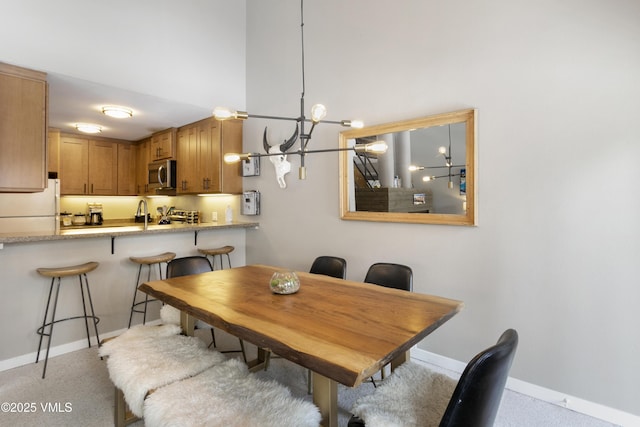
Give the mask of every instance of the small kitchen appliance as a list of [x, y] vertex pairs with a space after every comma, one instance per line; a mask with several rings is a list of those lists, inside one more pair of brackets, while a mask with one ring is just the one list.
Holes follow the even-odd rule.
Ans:
[[88, 203], [88, 219], [90, 225], [102, 225], [103, 221], [103, 208], [101, 203]]

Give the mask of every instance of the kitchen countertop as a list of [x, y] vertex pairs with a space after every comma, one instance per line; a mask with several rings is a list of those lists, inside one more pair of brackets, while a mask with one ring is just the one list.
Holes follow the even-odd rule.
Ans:
[[103, 237], [115, 237], [148, 234], [154, 234], [184, 232], [197, 232], [207, 230], [239, 228], [257, 228], [259, 223], [253, 222], [213, 223], [187, 224], [176, 224], [160, 225], [152, 223], [148, 225], [148, 229], [144, 231], [144, 225], [141, 223], [123, 222], [112, 222], [99, 226], [93, 225], [83, 226], [61, 227], [60, 231], [48, 233], [44, 232], [24, 232], [0, 233], [0, 243], [16, 243], [60, 240], [81, 239]]

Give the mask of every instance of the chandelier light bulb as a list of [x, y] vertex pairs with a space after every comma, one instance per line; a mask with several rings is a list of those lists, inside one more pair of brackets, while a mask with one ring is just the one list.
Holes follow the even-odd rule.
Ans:
[[365, 150], [366, 152], [375, 153], [386, 153], [388, 146], [384, 141], [377, 141], [375, 142], [366, 144], [365, 146]]
[[322, 104], [316, 104], [312, 106], [311, 111], [311, 118], [312, 122], [316, 123], [320, 121], [325, 117], [327, 112], [326, 107]]
[[226, 107], [215, 107], [213, 111], [213, 115], [215, 119], [220, 120], [224, 120], [232, 118], [235, 116], [235, 112], [234, 112], [230, 109]]
[[446, 155], [447, 151], [446, 147], [444, 146], [440, 146], [438, 150], [439, 154]]
[[428, 182], [434, 180], [435, 180], [435, 176], [425, 176], [421, 179], [425, 182]]

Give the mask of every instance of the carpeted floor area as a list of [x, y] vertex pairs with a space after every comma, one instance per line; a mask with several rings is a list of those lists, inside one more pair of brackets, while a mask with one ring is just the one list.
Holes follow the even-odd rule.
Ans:
[[[109, 379], [105, 363], [98, 357], [96, 347], [77, 351], [50, 359], [45, 380], [41, 379], [42, 364], [31, 364], [0, 373], [0, 401], [3, 405], [0, 414], [0, 426], [46, 427], [104, 427], [113, 425], [114, 388]], [[611, 424], [506, 390], [495, 427], [572, 427], [613, 427]], [[268, 370], [257, 374], [263, 377], [274, 378], [290, 388], [293, 394], [311, 399], [307, 392], [307, 374], [305, 369], [280, 358], [274, 358]], [[359, 395], [373, 392], [373, 386], [368, 382], [355, 389], [339, 386], [339, 427], [346, 426], [350, 415], [349, 410]], [[237, 339], [216, 331], [219, 348], [237, 348]], [[248, 345], [249, 356], [255, 355], [255, 349]], [[145, 423], [138, 421], [130, 426], [143, 427]], [[209, 335], [203, 335], [202, 339], [209, 339]]]

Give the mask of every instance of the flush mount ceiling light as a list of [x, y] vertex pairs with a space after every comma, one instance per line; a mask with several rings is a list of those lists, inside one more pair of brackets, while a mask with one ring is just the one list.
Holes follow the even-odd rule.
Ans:
[[93, 134], [102, 132], [102, 127], [94, 124], [79, 123], [75, 125], [75, 127], [78, 131], [85, 133], [89, 133]]
[[[235, 111], [225, 107], [216, 107], [213, 111], [213, 115], [217, 120], [254, 118], [295, 121], [296, 127], [291, 137], [286, 141], [278, 146], [269, 144], [266, 126], [263, 138], [263, 145], [268, 154], [256, 153], [245, 153], [241, 154], [231, 153], [225, 155], [225, 162], [230, 163], [257, 157], [265, 157], [282, 156], [279, 164], [277, 158], [272, 159], [277, 170], [282, 169], [288, 172], [288, 168], [283, 169], [281, 163], [286, 161], [286, 154], [296, 154], [300, 156], [299, 179], [306, 179], [306, 169], [304, 163], [305, 155], [314, 153], [353, 150], [370, 151], [378, 151], [372, 149], [372, 145], [349, 148], [343, 148], [315, 150], [308, 150], [307, 147], [316, 124], [322, 123], [335, 124], [347, 127], [362, 128], [364, 122], [357, 120], [346, 120], [336, 121], [324, 120], [328, 109], [322, 104], [313, 105], [310, 112], [311, 118], [305, 116], [304, 98], [305, 94], [304, 37], [304, 23], [303, 0], [301, 0], [301, 36], [302, 90], [300, 100], [300, 115], [296, 117], [288, 117], [252, 114], [242, 111]], [[295, 152], [286, 153], [292, 147], [299, 138], [301, 147]], [[308, 121], [312, 125], [307, 134], [305, 131], [305, 125]], [[285, 188], [284, 180], [279, 177], [280, 187]], [[381, 149], [382, 145], [376, 144], [375, 149]]]
[[115, 106], [103, 106], [101, 109], [102, 113], [110, 117], [117, 118], [128, 118], [132, 117], [132, 110], [125, 107]]

